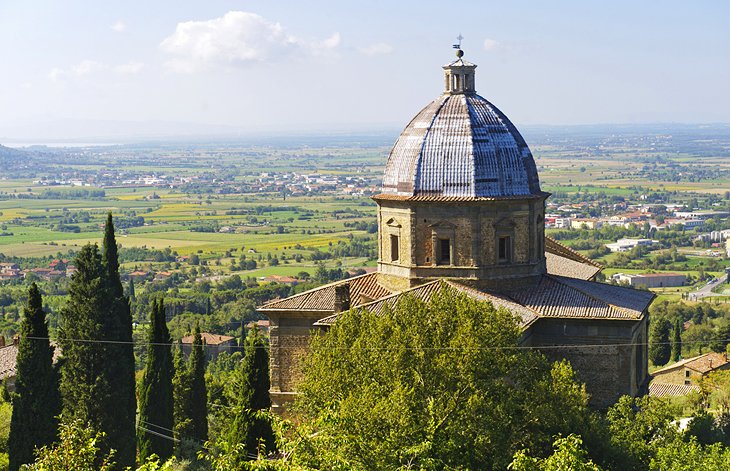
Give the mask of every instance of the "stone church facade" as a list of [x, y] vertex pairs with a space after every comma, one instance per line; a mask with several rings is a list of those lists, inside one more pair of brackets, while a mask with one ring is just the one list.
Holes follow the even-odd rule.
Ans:
[[518, 315], [523, 329], [522, 345], [536, 347], [552, 359], [568, 358], [586, 386], [595, 407], [607, 407], [623, 394], [636, 395], [644, 393], [648, 384], [647, 309], [653, 298], [653, 293], [593, 282], [601, 267], [545, 235], [544, 208], [549, 194], [541, 191], [536, 166], [528, 145], [508, 118], [497, 108], [474, 91], [476, 65], [464, 61], [460, 50], [457, 60], [444, 66], [445, 92], [417, 114], [400, 135], [388, 157], [381, 193], [373, 198], [378, 206], [378, 234], [379, 256], [377, 272], [334, 283], [260, 306], [259, 311], [270, 318], [271, 362], [271, 396], [274, 407], [281, 407], [294, 398], [312, 331], [332, 326], [341, 312], [358, 307], [378, 312], [385, 304], [393, 305], [405, 293], [426, 300], [444, 287], [509, 310]]

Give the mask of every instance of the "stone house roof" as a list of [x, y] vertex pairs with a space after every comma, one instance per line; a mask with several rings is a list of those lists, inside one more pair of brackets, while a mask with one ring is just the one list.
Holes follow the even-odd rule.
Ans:
[[657, 370], [653, 374], [654, 376], [669, 372], [679, 368], [688, 368], [700, 374], [706, 374], [727, 365], [730, 361], [726, 355], [720, 353], [710, 352], [698, 356], [682, 360], [673, 364]]
[[[431, 297], [442, 289], [451, 289], [469, 296], [480, 301], [488, 301], [498, 308], [505, 308], [520, 318], [520, 324], [525, 327], [533, 322], [539, 317], [538, 313], [515, 302], [506, 297], [486, 292], [466, 286], [460, 283], [446, 280], [437, 280], [387, 296], [375, 301], [358, 306], [361, 309], [365, 309], [377, 313], [382, 313], [385, 309], [394, 307], [402, 296], [409, 295], [425, 302], [429, 301]], [[320, 326], [328, 326], [334, 324], [341, 313], [337, 313], [322, 319], [314, 324]]]
[[[0, 347], [0, 380], [15, 377], [16, 373], [17, 358], [18, 352], [18, 345], [14, 343], [6, 346]], [[55, 342], [51, 341], [51, 344], [54, 348], [53, 359], [54, 363], [60, 358], [61, 354], [60, 347]]]
[[670, 397], [685, 396], [692, 392], [699, 392], [700, 388], [696, 385], [691, 384], [689, 385], [671, 384], [652, 381], [649, 385], [649, 395], [656, 397]]
[[[225, 335], [221, 335], [204, 332], [201, 332], [201, 337], [203, 341], [206, 345], [220, 345], [235, 339], [234, 337]], [[188, 335], [181, 339], [182, 344], [192, 344], [194, 340], [194, 335]]]
[[325, 313], [332, 312], [335, 301], [335, 287], [347, 283], [349, 284], [351, 306], [355, 307], [392, 294], [393, 293], [377, 283], [378, 277], [377, 273], [371, 273], [324, 285], [305, 292], [294, 295], [284, 299], [272, 301], [261, 306], [258, 310], [264, 313], [273, 310], [314, 311], [320, 311]]
[[[372, 302], [353, 306], [378, 313], [383, 311], [386, 306], [393, 307], [403, 295], [410, 295], [427, 302], [436, 293], [442, 288], [453, 289], [480, 301], [490, 301], [495, 307], [507, 309], [519, 317], [520, 324], [524, 329], [540, 318], [604, 319], [609, 320], [639, 320], [654, 297], [653, 293], [622, 287], [550, 275], [544, 275], [538, 283], [529, 289], [512, 290], [501, 293], [492, 292], [465, 285], [451, 280], [436, 280], [420, 286], [389, 295]], [[332, 325], [341, 313], [336, 313], [317, 321], [315, 325], [323, 326]]]

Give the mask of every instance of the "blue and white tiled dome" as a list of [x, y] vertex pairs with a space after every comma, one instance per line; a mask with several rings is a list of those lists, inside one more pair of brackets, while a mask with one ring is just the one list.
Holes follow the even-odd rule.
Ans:
[[390, 153], [386, 166], [382, 190], [384, 197], [471, 199], [476, 198], [511, 198], [541, 194], [536, 166], [529, 148], [516, 128], [501, 111], [474, 91], [474, 65], [460, 58], [456, 61], [444, 66], [446, 86], [445, 93], [421, 110], [400, 135]]

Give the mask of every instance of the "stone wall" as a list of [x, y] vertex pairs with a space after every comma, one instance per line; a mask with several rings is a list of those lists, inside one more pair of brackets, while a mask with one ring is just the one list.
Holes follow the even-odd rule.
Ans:
[[[700, 373], [684, 366], [678, 366], [678, 367], [662, 373], [652, 375], [654, 380], [660, 383], [669, 384], [685, 385], [686, 384], [695, 384], [704, 376]], [[718, 370], [730, 370], [730, 362], [717, 369]]]
[[[605, 408], [615, 403], [621, 395], [640, 395], [646, 387], [648, 379], [647, 366], [647, 348], [644, 344], [646, 336], [646, 318], [639, 321], [563, 319], [542, 319], [537, 321], [532, 327], [533, 333], [530, 339], [530, 344], [538, 348], [551, 360], [567, 359], [573, 367], [580, 381], [584, 382], [594, 407]], [[562, 347], [565, 345], [574, 345], [574, 347]], [[548, 348], [556, 345], [561, 348]]]
[[[425, 203], [383, 200], [378, 200], [379, 246], [379, 269], [383, 274], [409, 279], [411, 287], [421, 281], [440, 277], [477, 279], [535, 275], [544, 272], [544, 199], [525, 200], [478, 201], [451, 203]], [[500, 235], [510, 237], [511, 252], [508, 262], [498, 260], [497, 246]], [[439, 240], [451, 240], [451, 264], [438, 264]], [[397, 235], [399, 239], [399, 260], [392, 260], [391, 235]]]

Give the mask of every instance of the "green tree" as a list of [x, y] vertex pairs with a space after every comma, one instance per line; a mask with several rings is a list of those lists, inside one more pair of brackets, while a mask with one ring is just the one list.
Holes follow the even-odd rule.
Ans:
[[563, 438], [557, 438], [554, 443], [555, 452], [547, 458], [541, 459], [528, 456], [526, 451], [521, 451], [515, 454], [514, 459], [508, 468], [513, 471], [601, 471], [602, 468], [589, 459], [586, 452], [582, 446], [582, 441], [580, 437], [573, 434]]
[[656, 456], [652, 459], [649, 467], [649, 471], [687, 471], [692, 470], [725, 471], [730, 469], [730, 449], [719, 444], [704, 446], [700, 445], [695, 437], [691, 437], [688, 441], [678, 439], [657, 449]]
[[61, 407], [57, 373], [53, 365], [53, 356], [54, 348], [48, 340], [48, 329], [41, 294], [36, 284], [32, 283], [28, 292], [28, 305], [25, 309], [24, 316], [21, 326], [16, 367], [15, 395], [9, 438], [9, 470], [17, 470], [23, 464], [33, 463], [34, 449], [48, 445], [54, 441], [57, 435], [58, 420], [56, 419]]
[[109, 310], [103, 320], [106, 339], [112, 341], [104, 350], [107, 355], [106, 368], [106, 375], [111, 386], [111, 393], [105, 406], [110, 417], [110, 428], [101, 430], [106, 431], [110, 445], [117, 450], [117, 460], [120, 467], [134, 466], [136, 455], [136, 437], [135, 422], [136, 418], [135, 367], [132, 332], [132, 317], [128, 298], [124, 294], [119, 272], [118, 248], [115, 237], [112, 214], [108, 213], [106, 223], [102, 251], [102, 262], [104, 270], [104, 279], [109, 297]]
[[[173, 351], [173, 363], [174, 367], [173, 386], [173, 409], [175, 437], [178, 441], [179, 446], [176, 452], [180, 457], [190, 457], [186, 446], [192, 435], [191, 425], [192, 427], [191, 414], [190, 375], [182, 353], [179, 344]], [[192, 455], [197, 450], [191, 450]]]
[[140, 430], [138, 438], [139, 460], [143, 461], [155, 454], [164, 461], [173, 455], [173, 442], [169, 437], [174, 424], [173, 415], [173, 387], [172, 383], [173, 367], [170, 335], [166, 324], [164, 305], [162, 299], [152, 301], [151, 324], [148, 336], [148, 355], [140, 389], [140, 413], [139, 418]]
[[[75, 261], [77, 270], [69, 285], [69, 295], [66, 305], [61, 312], [61, 323], [59, 327], [59, 342], [63, 353], [64, 361], [61, 371], [60, 387], [63, 399], [63, 413], [66, 420], [78, 420], [85, 424], [89, 424], [94, 430], [105, 431], [115, 427], [116, 416], [109, 410], [117, 405], [110, 404], [108, 398], [113, 397], [112, 387], [107, 377], [109, 356], [107, 352], [107, 336], [104, 328], [105, 316], [110, 311], [108, 287], [98, 247], [88, 244], [82, 248]], [[109, 441], [105, 438], [107, 446]]]
[[317, 431], [297, 453], [304, 465], [312, 467], [370, 469], [505, 469], [517, 451], [527, 448], [541, 456], [548, 455], [554, 435], [584, 432], [589, 423], [587, 396], [566, 362], [553, 366], [538, 352], [516, 348], [521, 337], [521, 330], [513, 314], [444, 287], [428, 304], [411, 297], [403, 297], [393, 309], [384, 308], [382, 312], [352, 311], [344, 313], [325, 334], [313, 337], [306, 361], [298, 409]]
[[672, 333], [671, 352], [671, 360], [676, 363], [681, 357], [681, 349], [682, 341], [681, 337], [682, 325], [680, 320], [676, 320]]
[[650, 334], [649, 338], [650, 342], [649, 349], [649, 358], [654, 365], [659, 366], [665, 365], [670, 360], [671, 349], [669, 335], [670, 335], [671, 325], [669, 321], [664, 318], [659, 318], [650, 323]]
[[26, 471], [110, 471], [115, 469], [113, 458], [114, 453], [110, 451], [105, 453], [99, 444], [105, 441], [103, 432], [97, 432], [77, 419], [69, 424], [61, 424], [59, 432], [60, 441], [52, 446], [45, 446], [39, 450], [36, 462], [26, 468]]
[[195, 323], [194, 338], [189, 359], [188, 366], [190, 381], [190, 406], [191, 432], [192, 438], [201, 443], [205, 442], [208, 437], [207, 404], [207, 392], [205, 380], [205, 359], [204, 344], [202, 340], [199, 323]]
[[713, 340], [710, 344], [710, 348], [715, 352], [721, 353], [726, 351], [729, 343], [730, 345], [730, 322], [725, 321], [718, 327], [715, 333]]
[[614, 461], [612, 468], [617, 469], [645, 470], [655, 455], [658, 448], [673, 441], [677, 436], [677, 428], [670, 423], [674, 418], [669, 404], [659, 399], [649, 396], [637, 398], [622, 396], [618, 402], [607, 411], [606, 416], [608, 421], [612, 444], [621, 453]]
[[272, 407], [268, 391], [270, 386], [268, 346], [261, 332], [255, 327], [249, 331], [244, 344], [245, 351], [243, 359], [231, 376], [231, 387], [227, 392], [227, 405], [223, 418], [222, 433], [211, 445], [216, 448], [215, 455], [221, 455], [223, 450], [227, 450], [227, 460], [236, 469], [242, 468], [245, 462], [258, 455], [260, 450], [264, 450], [268, 453], [275, 449], [275, 441], [270, 414], [265, 413]]
[[133, 278], [131, 276], [128, 285], [128, 296], [130, 300], [131, 300], [135, 299], [136, 295], [135, 287]]

